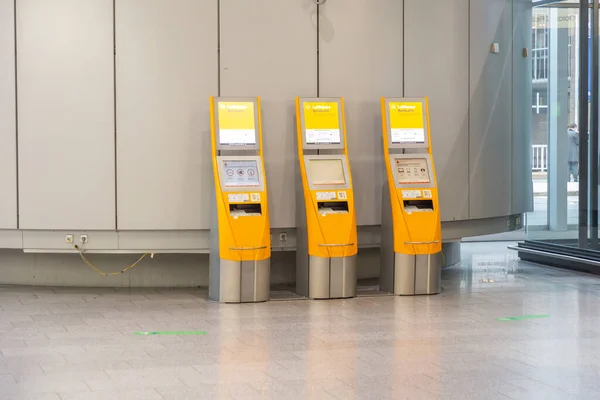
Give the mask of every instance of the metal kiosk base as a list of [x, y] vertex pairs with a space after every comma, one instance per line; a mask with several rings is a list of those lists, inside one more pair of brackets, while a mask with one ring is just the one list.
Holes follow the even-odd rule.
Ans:
[[210, 272], [209, 297], [211, 300], [225, 303], [239, 303], [262, 302], [269, 300], [270, 292], [270, 258], [256, 261], [233, 261], [221, 259], [215, 257], [215, 263], [211, 259]]
[[348, 298], [356, 297], [357, 293], [357, 273], [356, 255], [348, 257], [340, 257], [326, 258], [313, 256], [309, 256], [307, 273], [302, 273], [303, 277], [297, 276], [307, 284], [297, 286], [297, 293], [312, 299], [325, 299]]
[[380, 289], [396, 295], [424, 295], [437, 294], [441, 292], [441, 280], [442, 258], [441, 253], [426, 255], [414, 255], [394, 253], [394, 257], [393, 266], [388, 266], [393, 268], [393, 279], [380, 283]]

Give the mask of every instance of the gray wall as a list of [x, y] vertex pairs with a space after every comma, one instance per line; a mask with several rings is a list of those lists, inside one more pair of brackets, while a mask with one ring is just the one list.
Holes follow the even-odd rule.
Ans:
[[115, 158], [113, 46], [113, 3], [102, 0], [54, 0], [41, 2], [36, 0], [18, 0], [16, 4], [17, 42], [17, 71], [19, 227], [23, 229], [80, 229], [115, 230]]
[[[469, 219], [469, 56], [469, 0], [448, 0], [438, 3], [435, 7], [427, 6], [420, 0], [405, 0], [405, 55], [404, 72], [405, 84], [404, 95], [410, 97], [429, 96], [433, 150], [441, 201], [441, 217], [443, 221], [462, 220]], [[500, 133], [506, 135], [508, 131]]]
[[[312, 0], [205, 0], [118, 0], [114, 2], [101, 0], [16, 0], [16, 40], [12, 0], [0, 0], [0, 243], [0, 247], [43, 250], [66, 249], [64, 233], [89, 233], [89, 249], [206, 251], [210, 214], [208, 197], [211, 177], [208, 97], [212, 95], [262, 97], [264, 146], [273, 232], [284, 230], [294, 237], [294, 96], [345, 96], [349, 151], [356, 192], [357, 215], [364, 244], [377, 245], [383, 168], [379, 100], [381, 96], [430, 96], [432, 140], [440, 188], [442, 221], [453, 238], [506, 229], [509, 218], [531, 209], [530, 150], [530, 59], [522, 57], [522, 47], [531, 48], [531, 4], [529, 0], [449, 0], [430, 3], [418, 0], [330, 0], [318, 9]], [[500, 54], [489, 53], [492, 42], [500, 43]], [[275, 246], [293, 247], [293, 241]]]
[[209, 95], [215, 95], [218, 89], [217, 18], [217, 2], [191, 0], [127, 0], [115, 2], [116, 93], [117, 207], [118, 212], [117, 225], [119, 230], [173, 230], [208, 229], [211, 222], [206, 207], [209, 201], [212, 174], [202, 172], [211, 170], [210, 154]]

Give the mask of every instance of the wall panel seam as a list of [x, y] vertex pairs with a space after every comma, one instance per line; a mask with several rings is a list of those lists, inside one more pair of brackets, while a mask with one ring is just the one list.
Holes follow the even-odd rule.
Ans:
[[117, 74], [116, 51], [116, 0], [112, 0], [113, 14], [113, 113], [114, 117], [113, 121], [114, 125], [114, 188], [115, 224], [115, 230], [118, 230], [119, 226], [118, 217], [118, 144], [117, 131], [118, 127], [117, 122]]
[[320, 12], [321, 12], [320, 8], [321, 6], [317, 4], [317, 10], [316, 33], [316, 87], [316, 91], [317, 99], [320, 95]]
[[221, 97], [221, 0], [215, 0], [217, 3], [217, 95]]
[[14, 38], [13, 36], [14, 44], [14, 76], [15, 118], [15, 153], [16, 195], [16, 228], [20, 229], [20, 217], [19, 184], [19, 129], [18, 106], [18, 82], [17, 78], [18, 70], [17, 72], [18, 63], [17, 54], [18, 56], [17, 47], [17, 0], [14, 0], [13, 5], [13, 20]]
[[472, 24], [472, 0], [468, 0], [468, 71], [467, 88], [468, 92], [467, 103], [467, 160], [469, 179], [468, 178], [467, 199], [467, 219], [471, 219], [471, 166], [472, 168], [471, 159], [471, 93], [471, 73], [472, 45], [472, 38], [471, 34]]
[[401, 44], [402, 42], [402, 84], [401, 82], [402, 88], [402, 96], [405, 96], [405, 87], [406, 67], [405, 63], [406, 33], [406, 26], [405, 13], [406, 15], [405, 8], [406, 0], [402, 0], [402, 39]]

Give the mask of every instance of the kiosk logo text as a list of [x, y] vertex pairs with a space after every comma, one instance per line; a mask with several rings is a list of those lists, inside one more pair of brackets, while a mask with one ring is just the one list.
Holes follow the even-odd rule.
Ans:
[[331, 110], [331, 106], [325, 105], [313, 105], [312, 107], [312, 111], [315, 112], [330, 112]]
[[401, 113], [412, 113], [416, 112], [416, 106], [410, 105], [396, 105], [392, 104], [391, 107], [391, 109]]
[[247, 110], [247, 106], [245, 105], [230, 104], [226, 105], [225, 104], [221, 104], [220, 107], [223, 110], [225, 110], [229, 112], [243, 112]]

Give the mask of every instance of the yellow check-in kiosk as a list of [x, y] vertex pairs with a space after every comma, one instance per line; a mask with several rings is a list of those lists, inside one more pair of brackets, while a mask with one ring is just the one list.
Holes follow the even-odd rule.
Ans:
[[267, 188], [262, 153], [262, 139], [260, 111], [260, 102], [258, 98], [210, 98], [211, 118], [212, 158], [214, 177], [214, 186], [211, 231], [209, 298], [215, 301], [231, 303], [254, 302], [269, 300], [271, 247], [270, 238], [270, 228], [267, 198]]
[[442, 244], [440, 215], [436, 177], [431, 149], [430, 131], [427, 98], [412, 99], [408, 98], [382, 98], [381, 103], [385, 168], [387, 181], [383, 184], [383, 191], [380, 290], [399, 295], [437, 294], [441, 291]]
[[298, 294], [314, 299], [347, 298], [356, 296], [356, 282], [357, 234], [352, 179], [347, 153], [343, 98], [297, 98], [297, 172], [296, 181], [297, 185], [296, 208], [297, 241], [296, 290]]

